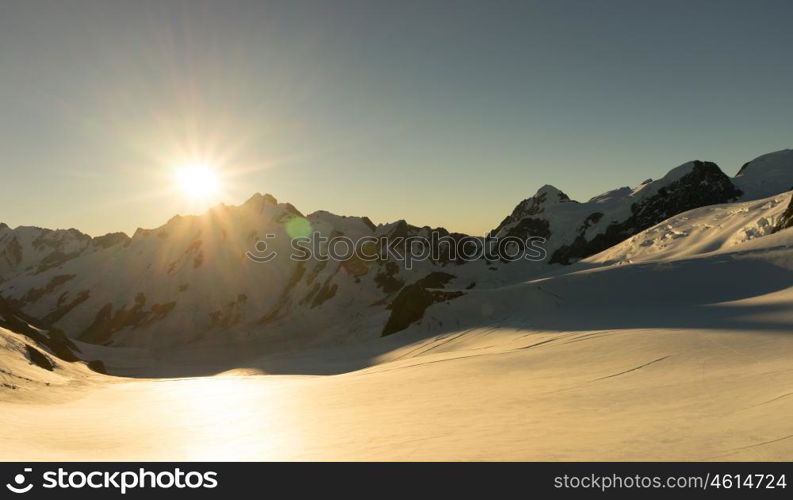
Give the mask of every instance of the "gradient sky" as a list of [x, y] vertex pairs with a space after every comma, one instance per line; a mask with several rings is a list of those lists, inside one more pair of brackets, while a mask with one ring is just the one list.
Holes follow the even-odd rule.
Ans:
[[764, 153], [793, 146], [793, 3], [787, 1], [545, 1], [541, 2], [395, 1], [57, 1], [16, 0], [0, 2], [0, 220], [14, 226], [75, 227], [93, 235], [161, 225], [173, 215], [197, 209], [172, 189], [171, 168], [196, 157], [211, 158], [227, 179], [223, 202], [237, 205], [255, 192], [268, 192], [308, 213], [319, 208], [346, 215], [368, 215], [377, 223], [399, 219], [477, 234], [495, 227], [514, 206], [544, 184], [554, 184], [575, 199], [586, 199], [608, 189], [658, 177], [678, 164], [695, 159], [715, 161], [732, 176], [744, 162]]

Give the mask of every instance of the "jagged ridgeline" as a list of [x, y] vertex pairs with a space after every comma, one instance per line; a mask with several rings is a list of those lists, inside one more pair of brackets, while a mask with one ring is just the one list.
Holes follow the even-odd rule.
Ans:
[[[536, 277], [561, 265], [568, 265], [600, 253], [678, 214], [705, 206], [762, 199], [793, 188], [793, 152], [786, 150], [762, 156], [746, 164], [732, 179], [711, 161], [691, 161], [673, 169], [658, 180], [648, 180], [635, 187], [620, 187], [584, 202], [574, 201], [554, 186], [545, 186], [521, 203], [490, 233], [497, 237], [543, 237], [549, 258], [541, 262], [480, 259], [468, 262], [442, 255], [408, 265], [389, 256], [373, 260], [354, 258], [339, 261], [314, 255], [300, 261], [290, 258], [293, 238], [308, 235], [391, 238], [437, 234], [460, 240], [468, 236], [438, 228], [412, 226], [404, 221], [376, 225], [366, 217], [348, 217], [320, 211], [305, 215], [289, 203], [279, 203], [273, 196], [257, 194], [240, 206], [220, 205], [199, 216], [176, 216], [157, 229], [139, 229], [131, 238], [120, 233], [93, 238], [74, 229], [58, 230], [0, 225], [0, 294], [10, 306], [38, 321], [49, 330], [65, 332], [64, 339], [114, 346], [170, 347], [201, 341], [258, 339], [274, 350], [289, 343], [304, 346], [395, 334], [415, 326], [428, 327], [435, 321], [432, 311], [460, 297]], [[264, 264], [245, 255], [258, 252], [257, 242], [264, 241], [279, 257]], [[780, 230], [791, 226], [790, 210], [773, 225]], [[63, 348], [48, 336], [50, 353]]]

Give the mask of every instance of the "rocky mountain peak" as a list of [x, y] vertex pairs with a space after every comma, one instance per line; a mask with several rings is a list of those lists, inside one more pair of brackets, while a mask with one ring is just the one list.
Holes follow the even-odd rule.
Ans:
[[554, 186], [552, 185], [546, 184], [539, 189], [533, 197], [543, 203], [559, 203], [571, 201], [569, 197], [563, 192]]

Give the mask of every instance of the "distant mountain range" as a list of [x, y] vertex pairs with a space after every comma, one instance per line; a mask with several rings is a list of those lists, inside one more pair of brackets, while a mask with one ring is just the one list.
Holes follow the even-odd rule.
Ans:
[[[65, 356], [72, 339], [94, 344], [160, 349], [200, 342], [248, 342], [272, 350], [348, 342], [400, 332], [426, 320], [425, 312], [435, 304], [453, 302], [473, 291], [496, 290], [548, 274], [587, 258], [621, 263], [660, 251], [664, 243], [702, 229], [685, 226], [677, 216], [703, 207], [738, 207], [768, 214], [764, 224], [753, 218], [742, 241], [773, 233], [793, 225], [793, 204], [784, 212], [777, 202], [772, 210], [752, 201], [767, 199], [793, 189], [793, 149], [763, 155], [745, 164], [735, 177], [729, 177], [714, 163], [694, 160], [673, 169], [658, 180], [647, 180], [635, 188], [621, 187], [578, 203], [553, 186], [544, 186], [522, 202], [489, 233], [496, 238], [538, 236], [544, 238], [548, 258], [539, 262], [482, 258], [471, 262], [441, 257], [414, 263], [410, 268], [397, 259], [383, 258], [373, 261], [354, 258], [339, 262], [314, 257], [301, 262], [289, 259], [295, 226], [326, 236], [373, 237], [428, 236], [434, 231], [456, 240], [467, 237], [437, 228], [413, 226], [404, 221], [375, 226], [367, 217], [344, 217], [320, 210], [305, 216], [289, 203], [280, 203], [271, 195], [256, 194], [240, 206], [220, 205], [199, 216], [176, 216], [157, 229], [138, 229], [131, 238], [121, 232], [93, 238], [74, 229], [58, 230], [0, 225], [0, 293], [7, 306], [40, 322], [41, 327], [65, 334], [49, 352]], [[272, 262], [258, 263], [245, 256], [262, 240], [279, 255]], [[626, 248], [620, 247], [641, 234], [653, 235]], [[730, 208], [721, 208], [718, 217], [725, 218]], [[664, 221], [676, 221], [671, 229], [665, 229]]]

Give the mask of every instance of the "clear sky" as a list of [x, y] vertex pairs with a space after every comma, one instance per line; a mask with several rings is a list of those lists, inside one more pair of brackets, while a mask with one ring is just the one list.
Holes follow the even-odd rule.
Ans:
[[793, 146], [793, 1], [429, 1], [123, 1], [13, 0], [0, 3], [0, 220], [14, 226], [75, 227], [91, 234], [158, 226], [175, 214], [196, 211], [195, 203], [173, 189], [173, 168], [197, 160], [216, 166], [225, 182], [221, 201], [237, 205], [255, 192], [268, 192], [306, 212], [322, 209], [345, 215], [369, 215], [376, 223], [399, 219], [477, 234], [495, 227], [512, 208], [543, 184], [552, 184], [581, 200], [615, 187], [638, 184], [692, 158], [715, 161], [731, 176], [745, 162], [761, 154]]

